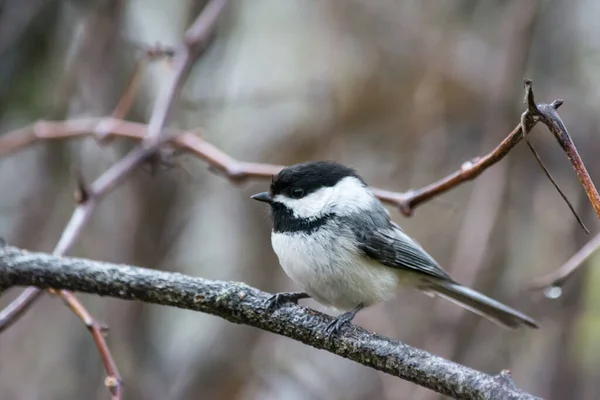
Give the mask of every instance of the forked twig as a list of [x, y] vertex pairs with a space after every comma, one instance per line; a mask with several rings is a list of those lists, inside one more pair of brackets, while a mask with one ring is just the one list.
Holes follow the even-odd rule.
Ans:
[[[143, 73], [149, 63], [164, 58], [172, 58], [174, 55], [174, 51], [170, 49], [157, 44], [158, 45], [145, 49], [141, 57], [137, 60], [128, 83], [111, 115], [111, 117], [118, 119], [125, 119], [132, 107], [139, 91], [142, 81]], [[111, 132], [105, 131], [97, 135], [98, 139], [103, 140]]]
[[[548, 127], [551, 132], [567, 156], [573, 167], [597, 215], [600, 217], [600, 195], [594, 185], [573, 141], [570, 136], [561, 118], [556, 110], [563, 104], [563, 99], [556, 100], [550, 104], [536, 104], [534, 98], [532, 87], [532, 81], [528, 79], [524, 81], [526, 92], [526, 101], [528, 105], [528, 113]], [[527, 131], [531, 130], [530, 127]]]
[[[576, 148], [556, 110], [562, 104], [562, 100], [557, 100], [549, 105], [536, 105], [531, 87], [531, 81], [525, 80], [526, 100], [529, 109], [523, 115], [522, 120], [526, 113], [536, 116], [548, 127], [571, 162], [584, 189], [598, 216], [600, 216], [600, 197], [580, 157]], [[561, 267], [557, 270], [536, 280], [528, 287], [532, 290], [542, 290], [552, 288], [560, 288], [568, 279], [600, 245], [600, 235], [593, 238]], [[571, 210], [587, 233], [589, 232], [579, 217], [575, 212], [571, 204], [567, 201]], [[551, 179], [556, 186], [555, 182]]]
[[[109, 118], [88, 118], [60, 122], [42, 121], [9, 133], [0, 138], [0, 156], [19, 150], [39, 140], [49, 140], [79, 137], [107, 130], [115, 137], [123, 137], [140, 140], [144, 137], [147, 126], [143, 124]], [[416, 207], [441, 194], [469, 180], [473, 179], [506, 156], [522, 138], [521, 123], [489, 154], [464, 163], [459, 170], [436, 182], [419, 189], [406, 192], [398, 192], [375, 188], [374, 192], [382, 201], [395, 206], [406, 216], [410, 216]], [[240, 182], [250, 178], [267, 178], [279, 172], [284, 167], [280, 165], [246, 162], [236, 160], [203, 139], [193, 132], [170, 129], [173, 137], [170, 142], [175, 146], [192, 154], [209, 164], [211, 170], [220, 172], [234, 182]], [[529, 131], [540, 119], [527, 114], [523, 120]], [[562, 102], [556, 100], [552, 105], [558, 108]]]
[[547, 177], [561, 196], [568, 206], [571, 212], [576, 219], [578, 223], [582, 228], [585, 232], [588, 236], [590, 233], [589, 229], [585, 225], [583, 221], [574, 208], [574, 207], [562, 190], [560, 188], [558, 184], [544, 164], [541, 158], [535, 149], [533, 145], [529, 139], [525, 136], [524, 138], [527, 145], [531, 151], [535, 158], [538, 164], [544, 172]]
[[151, 147], [160, 141], [160, 137], [167, 120], [194, 63], [207, 46], [214, 32], [216, 23], [224, 8], [228, 0], [213, 0], [207, 4], [202, 12], [190, 27], [185, 33], [182, 42], [176, 50], [174, 57], [174, 71], [166, 85], [163, 86], [156, 100], [148, 126], [148, 131], [146, 136], [143, 141], [144, 147]]
[[[538, 164], [566, 203], [579, 224], [586, 233], [586, 235], [590, 233], [580, 217], [577, 213], [572, 204], [568, 199], [548, 170], [531, 142], [528, 138], [529, 131], [526, 129], [525, 119], [527, 115], [532, 115], [534, 116], [540, 113], [539, 109], [535, 103], [532, 88], [531, 80], [524, 80], [525, 92], [524, 103], [528, 104], [528, 110], [523, 113], [521, 117], [521, 125], [523, 133], [523, 137], [528, 147], [534, 156]], [[562, 100], [556, 100], [556, 109], [562, 105]]]
[[[570, 140], [563, 140], [568, 134], [555, 110], [562, 104], [562, 100], [557, 100], [550, 104], [540, 104], [536, 106], [539, 110], [535, 115], [526, 111], [521, 121], [505, 139], [491, 152], [484, 156], [465, 162], [459, 170], [438, 181], [419, 189], [406, 192], [396, 192], [383, 189], [374, 188], [374, 192], [382, 201], [395, 206], [406, 216], [410, 216], [417, 206], [467, 181], [475, 178], [485, 170], [504, 158], [519, 142], [523, 138], [521, 124], [525, 124], [527, 133], [539, 120], [549, 126], [569, 156], [580, 180], [587, 183], [583, 185], [595, 209], [600, 209], [600, 198], [580, 158], [571, 156], [578, 153]], [[42, 121], [9, 133], [0, 138], [0, 156], [19, 150], [39, 140], [64, 139], [85, 136], [107, 130], [115, 137], [123, 137], [140, 140], [144, 138], [147, 126], [143, 124], [109, 118], [87, 118], [60, 122]], [[240, 182], [249, 178], [267, 178], [279, 172], [283, 166], [271, 164], [244, 162], [235, 159], [204, 140], [193, 132], [170, 129], [172, 135], [171, 144], [196, 156], [209, 164], [211, 170], [220, 172], [234, 182]], [[528, 93], [532, 93], [531, 86], [527, 83]], [[549, 114], [548, 108], [554, 111]]]

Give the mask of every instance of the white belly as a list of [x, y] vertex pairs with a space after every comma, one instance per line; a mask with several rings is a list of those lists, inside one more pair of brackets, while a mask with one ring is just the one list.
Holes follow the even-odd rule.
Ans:
[[367, 260], [355, 252], [350, 238], [342, 236], [333, 237], [318, 230], [309, 236], [302, 233], [285, 234], [279, 233], [272, 233], [272, 246], [279, 259], [281, 265], [289, 277], [319, 303], [345, 311], [351, 309], [362, 303], [365, 307], [379, 302], [387, 300], [395, 294], [400, 284], [400, 279], [397, 270]]

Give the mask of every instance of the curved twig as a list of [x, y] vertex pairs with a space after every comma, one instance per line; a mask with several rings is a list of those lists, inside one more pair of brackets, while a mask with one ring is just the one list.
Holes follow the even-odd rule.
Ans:
[[560, 288], [591, 255], [600, 248], [600, 234], [597, 234], [576, 253], [562, 266], [556, 270], [534, 281], [528, 288], [532, 290], [543, 290], [553, 288]]
[[600, 217], [600, 195], [595, 187], [571, 137], [570, 136], [565, 125], [557, 111], [557, 110], [563, 103], [562, 99], [556, 100], [550, 104], [536, 104], [534, 100], [534, 96], [532, 88], [532, 81], [527, 79], [525, 83], [528, 108], [528, 113], [534, 117], [539, 119], [550, 130], [570, 161], [598, 217]]

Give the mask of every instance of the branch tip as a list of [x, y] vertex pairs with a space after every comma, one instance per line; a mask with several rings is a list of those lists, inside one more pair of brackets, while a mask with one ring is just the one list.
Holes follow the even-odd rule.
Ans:
[[408, 201], [397, 202], [397, 206], [399, 210], [405, 217], [409, 217], [413, 216], [414, 212], [413, 208]]
[[104, 382], [105, 386], [111, 390], [118, 388], [120, 385], [120, 381], [114, 376], [107, 376]]
[[90, 191], [89, 189], [84, 182], [81, 176], [77, 176], [77, 186], [74, 192], [74, 200], [76, 204], [82, 204], [87, 203], [90, 197]]
[[517, 386], [514, 380], [510, 371], [511, 370], [505, 369], [500, 372], [500, 374], [496, 375], [495, 378], [500, 384], [506, 387], [508, 387], [516, 391], [517, 387]]
[[537, 105], [536, 106], [532, 85], [532, 81], [528, 79], [527, 78], [524, 82], [525, 90], [525, 97], [524, 101], [528, 106], [528, 111], [534, 115], [538, 114], [539, 112]]

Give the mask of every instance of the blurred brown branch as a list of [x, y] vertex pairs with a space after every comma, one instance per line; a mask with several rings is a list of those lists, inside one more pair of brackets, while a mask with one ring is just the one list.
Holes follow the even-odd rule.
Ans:
[[600, 248], [600, 234], [597, 234], [576, 253], [564, 264], [556, 270], [536, 280], [530, 285], [530, 289], [535, 290], [542, 290], [556, 288], [560, 288], [589, 257]]
[[[596, 212], [600, 217], [600, 197], [594, 185], [562, 120], [556, 111], [562, 104], [562, 100], [557, 100], [549, 105], [536, 105], [531, 87], [531, 81], [525, 80], [526, 93], [525, 100], [528, 105], [528, 110], [522, 115], [522, 121], [528, 114], [538, 118], [548, 127], [571, 162], [586, 193]], [[562, 286], [576, 270], [600, 245], [600, 235], [593, 238], [559, 269], [537, 280], [530, 286], [535, 290]], [[572, 206], [561, 192], [561, 194], [584, 229], [589, 232], [575, 212]], [[549, 177], [558, 190], [555, 182]], [[527, 126], [522, 122], [521, 126]], [[538, 162], [540, 158], [536, 155]]]
[[523, 138], [523, 132], [529, 132], [538, 122], [542, 122], [553, 134], [571, 162], [584, 189], [600, 219], [600, 197], [591, 179], [563, 122], [556, 110], [563, 104], [563, 100], [556, 100], [550, 104], [535, 104], [531, 80], [525, 80], [525, 95], [529, 109], [521, 116], [521, 121], [505, 139], [489, 154], [463, 163], [461, 169], [440, 180], [420, 189], [410, 191], [404, 194], [395, 194], [391, 192], [380, 193], [391, 199], [396, 199], [397, 204], [405, 215], [410, 215], [413, 209], [418, 205], [457, 186], [465, 181], [474, 179], [487, 169], [505, 157]]
[[177, 273], [169, 273], [132, 266], [118, 265], [78, 258], [58, 257], [42, 253], [31, 253], [7, 245], [0, 248], [0, 287], [35, 285], [42, 289], [56, 288], [182, 308], [213, 314], [235, 323], [248, 325], [291, 338], [319, 349], [325, 350], [367, 366], [404, 379], [457, 399], [537, 399], [537, 397], [519, 390], [507, 371], [493, 377], [399, 342], [369, 332], [359, 327], [352, 325], [330, 342], [323, 333], [332, 317], [295, 304], [289, 304], [272, 313], [266, 311], [265, 304], [271, 295], [242, 283], [206, 280]]
[[[172, 59], [174, 56], [174, 50], [159, 44], [145, 49], [142, 55], [137, 61], [133, 69], [130, 80], [125, 89], [117, 105], [110, 116], [117, 119], [125, 119], [131, 109], [136, 98], [142, 82], [143, 73], [148, 64], [151, 62], [166, 58]], [[102, 139], [109, 135], [110, 131], [106, 131], [98, 134], [98, 138]]]
[[[78, 190], [76, 197], [78, 204], [62, 234], [53, 254], [57, 256], [65, 254], [74, 244], [99, 200], [141, 164], [158, 151], [164, 142], [163, 128], [166, 123], [171, 109], [192, 66], [206, 47], [216, 27], [218, 19], [228, 0], [212, 0], [205, 7], [185, 33], [183, 40], [174, 55], [175, 69], [171, 80], [157, 98], [147, 130], [149, 140], [134, 149], [87, 187], [82, 180], [78, 181]], [[74, 313], [80, 318], [91, 333], [102, 358], [108, 375], [105, 382], [114, 400], [122, 399], [121, 378], [116, 365], [104, 338], [105, 328], [98, 323], [72, 293], [61, 289], [58, 294]], [[39, 288], [29, 287], [21, 295], [0, 313], [0, 332], [16, 321], [42, 295]], [[137, 91], [137, 82], [141, 69], [144, 65], [142, 60], [137, 66], [131, 81], [115, 111], [115, 115], [126, 115], [132, 103], [132, 98]], [[157, 49], [146, 51], [145, 58], [154, 58], [160, 55]], [[105, 136], [107, 131], [99, 131], [99, 137]]]
[[[146, 136], [148, 125], [110, 118], [86, 118], [66, 121], [40, 121], [34, 124], [8, 133], [0, 137], [0, 156], [17, 151], [40, 140], [47, 140], [73, 138], [94, 134], [102, 134], [107, 131], [111, 132], [108, 136], [123, 137], [140, 140]], [[466, 181], [474, 179], [487, 169], [505, 157], [523, 138], [520, 122], [506, 138], [489, 154], [464, 163], [459, 170], [438, 181], [419, 189], [402, 192], [397, 192], [374, 188], [375, 194], [384, 202], [395, 206], [406, 216], [411, 216], [415, 208], [437, 196], [450, 190]], [[270, 164], [246, 162], [235, 159], [204, 140], [194, 132], [171, 129], [164, 129], [170, 136], [169, 143], [196, 156], [209, 164], [212, 170], [222, 173], [233, 182], [238, 183], [250, 178], [268, 178], [278, 173], [283, 166]], [[556, 110], [562, 104], [562, 100], [557, 100], [550, 104], [535, 104], [536, 112], [526, 111], [521, 118], [528, 132], [540, 121], [549, 127], [569, 157], [592, 203], [600, 216], [600, 198], [570, 137]], [[530, 83], [526, 85], [526, 96], [533, 93]]]
[[569, 159], [597, 215], [600, 217], [600, 195], [595, 187], [583, 162], [557, 110], [563, 103], [562, 99], [556, 100], [550, 104], [536, 104], [532, 88], [532, 81], [528, 79], [524, 80], [525, 90], [525, 100], [528, 105], [528, 109], [521, 118], [521, 126], [525, 126], [524, 136], [530, 131], [527, 125], [522, 122], [529, 116], [540, 121], [547, 126]]
[[167, 120], [184, 83], [187, 79], [189, 72], [197, 59], [206, 48], [214, 32], [216, 24], [228, 0], [212, 0], [205, 7], [201, 13], [185, 33], [182, 42], [175, 51], [173, 61], [175, 70], [170, 79], [163, 87], [156, 100], [148, 126], [147, 135], [142, 143], [148, 148], [157, 145]]
[[[523, 137], [528, 147], [534, 156], [538, 164], [542, 169], [547, 177], [566, 203], [579, 224], [586, 233], [590, 233], [582, 220], [567, 197], [562, 191], [559, 186], [545, 166], [541, 158], [530, 141], [527, 137], [529, 131], [524, 121], [527, 115], [539, 115], [541, 119], [545, 114], [539, 110], [535, 102], [532, 87], [532, 83], [529, 79], [524, 81], [525, 91], [525, 96], [524, 101], [528, 106], [528, 110], [521, 115], [521, 127], [523, 131]], [[563, 148], [565, 148], [561, 142], [562, 131], [556, 129], [553, 124], [546, 124], [557, 139]], [[570, 143], [574, 150], [579, 168], [583, 168], [585, 176], [589, 177], [584, 165], [579, 156], [577, 151], [572, 143]], [[548, 118], [552, 121], [557, 120], [564, 129], [567, 137], [566, 128], [555, 111], [553, 115], [548, 113]], [[598, 195], [595, 188], [592, 183], [592, 188], [595, 193], [591, 193], [591, 195], [587, 192], [591, 202], [598, 201]], [[563, 100], [557, 100], [551, 104], [551, 110], [556, 111], [562, 104]], [[575, 167], [575, 162], [572, 163]]]

